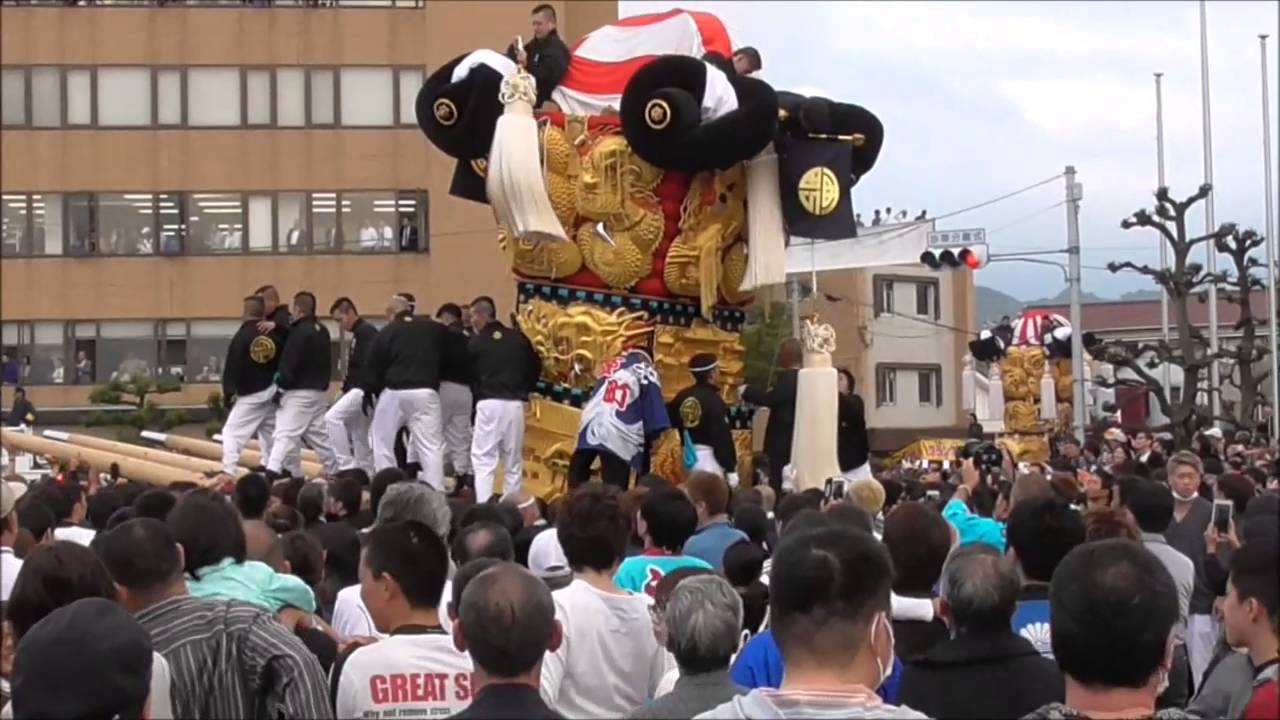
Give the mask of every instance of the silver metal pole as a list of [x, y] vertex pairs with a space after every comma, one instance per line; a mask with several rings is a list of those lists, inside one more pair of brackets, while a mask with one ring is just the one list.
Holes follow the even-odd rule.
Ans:
[[1280, 412], [1276, 409], [1280, 401], [1280, 352], [1277, 348], [1280, 336], [1277, 332], [1276, 293], [1277, 289], [1276, 266], [1277, 229], [1274, 220], [1274, 199], [1272, 180], [1272, 159], [1269, 104], [1267, 34], [1260, 34], [1260, 38], [1264, 177], [1266, 253], [1266, 296], [1269, 327], [1271, 398], [1272, 409], [1271, 432], [1273, 439], [1280, 440]]
[[[1163, 124], [1162, 86], [1161, 81], [1163, 73], [1154, 72], [1156, 97], [1156, 131], [1158, 188], [1166, 187]], [[1161, 288], [1161, 319], [1162, 339], [1167, 346], [1170, 341], [1169, 302], [1168, 292]], [[1161, 271], [1168, 270], [1168, 247], [1162, 235], [1157, 235]], [[1167, 397], [1171, 392], [1171, 383], [1170, 366], [1168, 362], [1162, 362], [1162, 385]]]
[[1072, 359], [1073, 434], [1083, 441], [1086, 428], [1085, 383], [1083, 353], [1083, 340], [1084, 326], [1081, 303], [1081, 260], [1078, 218], [1079, 203], [1082, 198], [1082, 186], [1075, 182], [1076, 172], [1074, 166], [1067, 166], [1064, 173], [1066, 185], [1067, 237], [1070, 308], [1072, 327]]
[[[1200, 0], [1200, 9], [1202, 109], [1204, 182], [1213, 185], [1212, 144], [1208, 55], [1207, 22], [1206, 0]], [[1219, 350], [1217, 283], [1211, 283], [1208, 289], [1208, 314], [1210, 345], [1210, 352], [1216, 354]], [[1210, 366], [1210, 379], [1208, 391], [1212, 415], [1216, 418], [1212, 424], [1216, 425], [1221, 411], [1221, 383], [1219, 362], [1215, 360]], [[1216, 231], [1214, 216], [1214, 194], [1211, 190], [1205, 202], [1205, 234]], [[1217, 252], [1213, 242], [1206, 243], [1207, 271], [1215, 274], [1217, 263]]]

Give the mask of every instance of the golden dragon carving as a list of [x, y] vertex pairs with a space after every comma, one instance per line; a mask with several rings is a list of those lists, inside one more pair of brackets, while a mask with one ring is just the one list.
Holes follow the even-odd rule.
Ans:
[[745, 182], [741, 165], [725, 171], [701, 173], [695, 177], [683, 203], [679, 233], [668, 250], [664, 270], [664, 283], [673, 294], [699, 299], [703, 316], [709, 318], [713, 307], [720, 298], [735, 304], [746, 301], [748, 295], [738, 290], [746, 271], [746, 244], [742, 232], [746, 227]]

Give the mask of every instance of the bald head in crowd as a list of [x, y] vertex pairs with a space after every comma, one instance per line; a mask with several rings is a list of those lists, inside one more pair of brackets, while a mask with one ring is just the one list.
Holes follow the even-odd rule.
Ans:
[[481, 573], [471, 580], [461, 597], [458, 621], [453, 625], [454, 644], [460, 651], [469, 652], [476, 667], [495, 681], [523, 680], [537, 686], [543, 655], [558, 650], [563, 638], [563, 631], [555, 616], [555, 606], [549, 589], [544, 582], [514, 563], [501, 563]]

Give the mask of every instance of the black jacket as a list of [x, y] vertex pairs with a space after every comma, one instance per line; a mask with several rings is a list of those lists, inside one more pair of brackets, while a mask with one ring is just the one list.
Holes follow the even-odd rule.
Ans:
[[441, 373], [441, 380], [463, 385], [471, 385], [471, 375], [469, 351], [469, 337], [465, 334], [462, 323], [457, 322], [446, 326], [448, 331], [445, 336], [445, 343], [448, 347]]
[[[543, 39], [534, 38], [524, 44], [524, 48], [527, 58], [527, 70], [535, 78], [538, 94], [536, 108], [549, 99], [552, 91], [559, 85], [567, 70], [570, 59], [569, 49], [554, 29]], [[507, 55], [512, 61], [516, 59], [514, 43], [507, 50]]]
[[457, 719], [503, 719], [518, 718], [532, 720], [558, 720], [563, 717], [547, 706], [540, 696], [539, 690], [528, 685], [512, 683], [486, 685], [473, 696], [471, 704], [465, 709], [449, 717]]
[[954, 718], [1020, 718], [1049, 703], [1064, 701], [1064, 683], [1062, 674], [1053, 660], [1041, 656], [1029, 641], [1008, 631], [957, 636], [937, 646], [923, 659], [905, 666], [898, 702], [939, 720]]
[[257, 327], [259, 320], [245, 320], [233, 337], [228, 348], [222, 376], [223, 398], [241, 397], [265, 390], [274, 382], [285, 343], [287, 327], [278, 325], [269, 333], [261, 333]]
[[361, 380], [367, 361], [369, 351], [374, 339], [378, 333], [378, 329], [371, 323], [360, 317], [356, 322], [351, 332], [352, 338], [349, 349], [347, 368], [342, 389], [344, 393], [355, 388], [361, 387]]
[[288, 305], [282, 304], [274, 309], [265, 319], [275, 324], [275, 330], [282, 332], [282, 337], [286, 339], [291, 329], [293, 322], [290, 313]]
[[856, 394], [840, 395], [838, 410], [839, 415], [838, 442], [838, 453], [839, 465], [842, 472], [852, 470], [866, 463], [869, 456], [868, 437], [863, 399]]
[[495, 320], [486, 325], [479, 333], [470, 339], [468, 345], [473, 382], [473, 396], [476, 401], [488, 399], [513, 400], [526, 400], [530, 391], [535, 388], [542, 369], [541, 359], [526, 336], [518, 329], [509, 328]]
[[17, 425], [23, 424], [28, 425], [34, 425], [36, 416], [34, 405], [28, 399], [24, 398], [20, 400], [15, 399], [9, 417], [10, 423]]
[[737, 454], [727, 416], [727, 409], [716, 387], [704, 381], [699, 381], [678, 393], [668, 405], [668, 413], [673, 427], [686, 431], [694, 444], [707, 446], [713, 449], [716, 461], [726, 473], [737, 472]]
[[444, 356], [448, 349], [446, 342], [447, 327], [429, 317], [413, 315], [404, 311], [379, 331], [372, 345], [368, 359], [367, 371], [363, 380], [365, 391], [376, 394], [385, 389], [439, 389]]
[[792, 436], [795, 420], [795, 411], [798, 373], [797, 369], [778, 370], [772, 387], [767, 389], [757, 386], [747, 386], [743, 393], [743, 399], [755, 405], [766, 406], [770, 409], [764, 442], [764, 451], [770, 462], [771, 484], [778, 485], [781, 480], [783, 469], [790, 461]]
[[293, 322], [281, 356], [279, 371], [279, 386], [281, 390], [327, 390], [332, 373], [332, 361], [330, 353], [330, 335], [326, 327], [314, 317], [304, 317]]

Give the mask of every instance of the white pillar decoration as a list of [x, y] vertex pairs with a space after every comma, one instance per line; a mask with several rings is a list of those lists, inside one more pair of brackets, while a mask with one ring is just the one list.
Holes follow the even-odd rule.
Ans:
[[831, 354], [836, 349], [835, 332], [829, 324], [820, 324], [816, 317], [804, 319], [801, 336], [804, 347], [804, 362], [797, 379], [797, 394], [792, 445], [792, 466], [794, 471], [796, 489], [802, 491], [811, 488], [824, 488], [827, 479], [841, 476], [837, 451], [838, 417], [838, 373], [832, 366]]
[[988, 408], [989, 414], [992, 418], [1004, 420], [1005, 403], [1000, 365], [993, 362], [990, 366], [988, 397]]
[[976, 404], [975, 396], [976, 394], [976, 382], [974, 364], [974, 360], [971, 354], [966, 354], [962, 359], [962, 406], [964, 410], [971, 412], [975, 410]]
[[1040, 416], [1042, 420], [1051, 421], [1056, 420], [1056, 386], [1052, 372], [1052, 361], [1046, 358], [1044, 369], [1040, 383]]

